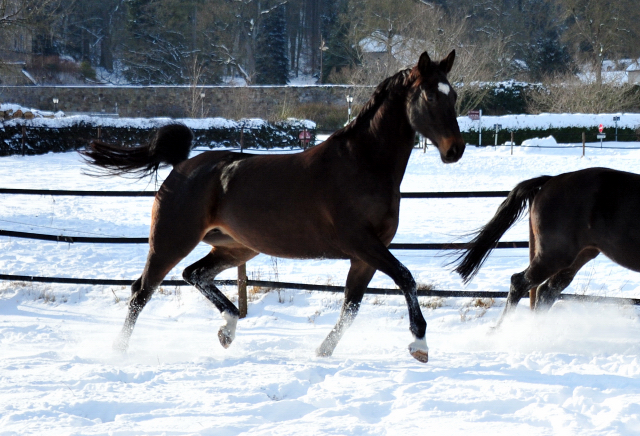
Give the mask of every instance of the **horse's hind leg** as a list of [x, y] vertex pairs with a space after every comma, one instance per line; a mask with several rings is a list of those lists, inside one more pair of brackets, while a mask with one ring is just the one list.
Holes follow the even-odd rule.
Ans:
[[235, 332], [239, 314], [237, 307], [214, 285], [213, 281], [219, 273], [227, 269], [241, 265], [257, 255], [258, 253], [248, 248], [241, 246], [232, 247], [214, 247], [208, 255], [183, 270], [183, 279], [197, 288], [221, 313], [226, 322], [220, 328], [218, 334], [219, 341], [224, 348], [228, 348], [235, 337]]
[[[553, 247], [535, 255], [528, 268], [522, 272], [515, 274], [511, 277], [511, 285], [504, 310], [502, 315], [496, 326], [497, 327], [501, 324], [505, 317], [514, 310], [521, 298], [532, 288], [537, 288], [536, 295], [536, 301], [541, 298], [544, 300], [550, 297], [555, 299], [558, 295], [552, 296], [553, 295], [545, 296], [550, 292], [545, 285], [539, 286], [550, 278], [557, 276], [558, 280], [554, 288], [561, 286], [566, 282], [565, 287], [568, 285], [575, 274], [583, 265], [594, 257], [594, 252], [590, 249], [581, 252], [564, 247]], [[567, 276], [562, 271], [574, 269], [575, 268], [574, 274]], [[568, 283], [566, 279], [570, 276]], [[562, 288], [557, 293], [561, 292]], [[573, 252], [578, 254], [571, 254]]]
[[495, 327], [498, 328], [506, 317], [514, 310], [518, 303], [526, 294], [531, 288], [535, 288], [536, 284], [532, 283], [527, 277], [528, 268], [520, 273], [513, 274], [511, 277], [511, 283], [506, 302], [505, 307], [502, 314]]
[[559, 271], [550, 278], [546, 282], [539, 286], [536, 293], [535, 306], [535, 311], [545, 310], [549, 310], [564, 289], [569, 286], [577, 273], [586, 263], [598, 256], [599, 250], [592, 248], [581, 251], [572, 264], [568, 267]]
[[340, 316], [338, 321], [327, 337], [316, 351], [316, 355], [326, 357], [331, 356], [333, 352], [344, 332], [352, 323], [358, 313], [363, 296], [376, 270], [360, 260], [352, 260], [350, 269], [347, 277], [345, 291], [345, 297]]

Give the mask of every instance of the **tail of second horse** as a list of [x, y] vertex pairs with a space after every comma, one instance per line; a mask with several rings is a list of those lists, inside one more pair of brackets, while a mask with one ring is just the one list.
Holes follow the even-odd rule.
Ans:
[[511, 191], [506, 199], [499, 207], [493, 218], [477, 232], [469, 244], [471, 248], [462, 253], [455, 262], [458, 266], [454, 269], [462, 278], [465, 283], [469, 282], [477, 273], [504, 233], [521, 217], [527, 204], [531, 205], [535, 196], [546, 182], [550, 180], [553, 176], [543, 176], [527, 180], [520, 183]]

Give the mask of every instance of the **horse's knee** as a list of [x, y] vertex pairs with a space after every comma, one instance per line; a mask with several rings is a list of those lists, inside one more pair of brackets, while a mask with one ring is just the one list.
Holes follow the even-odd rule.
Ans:
[[194, 271], [194, 269], [190, 267], [188, 267], [184, 269], [182, 273], [183, 280], [192, 285], [193, 285], [193, 280], [192, 275]]
[[212, 268], [208, 267], [203, 267], [200, 265], [195, 264], [187, 267], [183, 270], [182, 276], [185, 281], [194, 286], [198, 283], [208, 280], [213, 280], [218, 273]]
[[511, 287], [515, 290], [519, 290], [526, 286], [527, 280], [525, 277], [525, 273], [524, 271], [512, 275], [510, 280], [511, 284]]
[[182, 275], [184, 280], [193, 285], [214, 280], [217, 275], [222, 271], [230, 267], [216, 259], [209, 254], [202, 259], [186, 267], [183, 271]]
[[133, 295], [140, 291], [140, 290], [142, 286], [142, 279], [140, 276], [131, 286], [131, 291], [132, 295]]

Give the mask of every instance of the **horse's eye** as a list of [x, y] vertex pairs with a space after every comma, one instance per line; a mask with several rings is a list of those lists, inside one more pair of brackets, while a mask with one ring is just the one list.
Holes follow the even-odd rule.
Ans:
[[425, 92], [423, 94], [426, 100], [430, 103], [431, 103], [435, 102], [435, 95], [431, 93]]

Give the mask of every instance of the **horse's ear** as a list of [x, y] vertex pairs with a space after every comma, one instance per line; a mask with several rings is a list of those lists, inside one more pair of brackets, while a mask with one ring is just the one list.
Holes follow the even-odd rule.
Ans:
[[448, 74], [451, 70], [453, 66], [455, 58], [455, 50], [452, 50], [448, 56], [445, 59], [441, 60], [439, 65], [441, 70], [446, 74]]
[[431, 60], [427, 52], [425, 52], [427, 51], [423, 52], [419, 59], [418, 64], [418, 69], [421, 75], [427, 75], [428, 72], [431, 67]]

